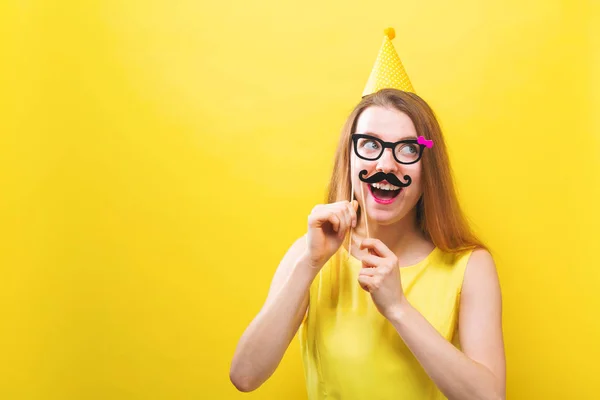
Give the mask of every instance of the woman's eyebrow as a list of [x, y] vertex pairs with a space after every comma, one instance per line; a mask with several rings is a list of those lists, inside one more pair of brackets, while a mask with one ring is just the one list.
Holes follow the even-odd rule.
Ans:
[[405, 136], [398, 140], [400, 141], [407, 140], [415, 140], [419, 139], [415, 136]]
[[[418, 139], [417, 136], [407, 135], [409, 136], [404, 136], [393, 142], [396, 142], [406, 140], [416, 140]], [[374, 132], [367, 131], [365, 132], [358, 133], [361, 134], [372, 136], [378, 138], [382, 140], [381, 136]]]

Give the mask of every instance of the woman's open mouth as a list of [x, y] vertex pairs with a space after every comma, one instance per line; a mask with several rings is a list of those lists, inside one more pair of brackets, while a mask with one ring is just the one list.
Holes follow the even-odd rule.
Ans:
[[400, 187], [389, 184], [389, 183], [380, 182], [378, 183], [368, 184], [369, 191], [373, 197], [376, 202], [380, 204], [390, 204], [394, 202], [395, 198], [399, 195], [402, 190]]

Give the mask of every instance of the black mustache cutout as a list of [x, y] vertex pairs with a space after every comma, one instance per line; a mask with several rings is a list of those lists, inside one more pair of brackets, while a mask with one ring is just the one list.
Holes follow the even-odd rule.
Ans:
[[377, 172], [377, 173], [368, 178], [362, 177], [368, 174], [368, 170], [362, 170], [359, 174], [359, 179], [364, 182], [371, 184], [380, 182], [384, 180], [393, 185], [400, 187], [406, 187], [410, 185], [412, 181], [411, 177], [407, 175], [404, 176], [406, 183], [401, 182], [394, 174], [390, 173]]

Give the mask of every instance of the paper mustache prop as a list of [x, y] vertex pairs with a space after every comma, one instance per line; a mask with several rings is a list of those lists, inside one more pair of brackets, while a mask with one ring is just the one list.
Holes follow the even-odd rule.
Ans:
[[376, 183], [380, 182], [384, 180], [393, 185], [400, 187], [406, 187], [410, 185], [413, 180], [407, 175], [404, 176], [405, 182], [400, 181], [394, 174], [390, 173], [377, 172], [377, 173], [367, 178], [363, 177], [368, 174], [368, 170], [362, 170], [359, 174], [359, 179], [364, 182], [369, 184]]

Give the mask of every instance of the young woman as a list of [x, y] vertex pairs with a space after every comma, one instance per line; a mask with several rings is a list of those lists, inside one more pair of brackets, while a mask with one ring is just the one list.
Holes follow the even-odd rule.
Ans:
[[240, 391], [254, 391], [273, 374], [295, 334], [299, 333], [309, 399], [505, 399], [505, 368], [500, 285], [492, 256], [470, 230], [457, 201], [447, 153], [440, 127], [430, 107], [416, 94], [393, 89], [383, 89], [362, 99], [347, 119], [336, 154], [327, 204], [317, 205], [309, 215], [307, 233], [293, 244], [283, 258], [275, 274], [264, 306], [241, 337], [231, 364], [230, 379]]

